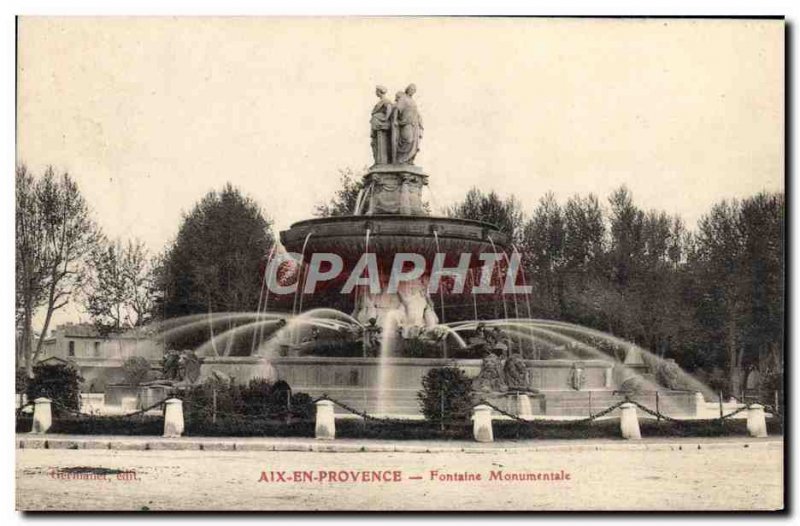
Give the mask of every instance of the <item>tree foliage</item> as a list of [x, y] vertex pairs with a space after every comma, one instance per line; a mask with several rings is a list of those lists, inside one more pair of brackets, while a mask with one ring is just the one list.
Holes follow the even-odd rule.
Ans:
[[418, 394], [418, 398], [422, 412], [427, 420], [442, 424], [457, 421], [463, 421], [469, 418], [473, 403], [472, 379], [468, 378], [462, 369], [455, 367], [442, 367], [430, 369], [422, 379], [422, 389]]
[[143, 243], [137, 240], [129, 241], [125, 244], [118, 240], [113, 242], [103, 240], [90, 252], [87, 278], [84, 283], [82, 299], [85, 308], [92, 318], [94, 323], [102, 333], [116, 332], [144, 325], [154, 317], [154, 311], [158, 292], [155, 277], [156, 260], [150, 257]]
[[318, 217], [332, 217], [353, 215], [357, 204], [358, 197], [364, 187], [363, 181], [358, 178], [352, 169], [339, 169], [340, 187], [336, 191], [333, 198], [331, 198], [329, 202], [316, 205], [314, 215]]
[[[519, 300], [530, 306], [531, 316], [563, 320], [604, 331], [631, 341], [664, 358], [669, 358], [729, 393], [739, 395], [745, 373], [752, 368], [773, 372], [782, 370], [784, 267], [784, 195], [762, 193], [741, 201], [721, 201], [702, 217], [695, 232], [688, 229], [681, 218], [656, 210], [644, 210], [637, 206], [629, 189], [623, 186], [611, 193], [604, 207], [595, 195], [574, 195], [561, 205], [552, 194], [545, 194], [525, 220], [511, 207], [511, 211], [493, 194], [470, 190], [463, 201], [450, 209], [452, 215], [513, 226], [524, 267], [526, 282], [534, 288], [529, 297]], [[498, 317], [498, 306], [487, 300], [474, 307], [479, 318]], [[515, 316], [513, 298], [505, 298], [503, 308]], [[472, 307], [460, 313], [472, 318]], [[660, 375], [671, 378], [672, 370]]]
[[42, 176], [35, 176], [23, 165], [17, 165], [16, 172], [16, 316], [21, 336], [18, 360], [23, 361], [28, 374], [33, 374], [33, 365], [42, 349], [43, 337], [34, 342], [33, 317], [40, 308], [46, 309], [41, 335], [47, 333], [54, 312], [68, 304], [73, 294], [85, 279], [86, 259], [100, 238], [99, 230], [90, 216], [89, 208], [74, 180], [66, 172], [58, 176], [52, 167], [47, 168]]
[[132, 386], [137, 386], [149, 380], [151, 376], [151, 366], [148, 360], [141, 356], [132, 356], [123, 362], [123, 372], [126, 384]]
[[493, 191], [485, 193], [477, 188], [472, 188], [467, 193], [463, 201], [452, 206], [447, 209], [447, 216], [452, 217], [481, 221], [493, 224], [502, 232], [510, 236], [512, 240], [517, 241], [523, 219], [521, 204], [513, 197], [503, 198]]
[[256, 310], [260, 286], [260, 264], [274, 243], [270, 228], [271, 224], [264, 216], [259, 206], [229, 183], [220, 192], [210, 191], [184, 218], [176, 238], [165, 254], [161, 276], [164, 296], [161, 311], [166, 318], [199, 313]]
[[[215, 348], [215, 332], [220, 326], [213, 321], [213, 313], [228, 312], [255, 311], [258, 307], [263, 265], [267, 255], [274, 244], [270, 222], [256, 203], [229, 183], [222, 190], [209, 192], [184, 218], [175, 241], [169, 246], [157, 271], [157, 281], [160, 292], [157, 307], [158, 314], [165, 319], [203, 313], [209, 316], [208, 330], [204, 335], [194, 334], [199, 339], [182, 342], [172, 342], [176, 345], [191, 347], [210, 339], [216, 352], [221, 354], [222, 350]], [[234, 339], [228, 339], [228, 345], [234, 344]], [[224, 329], [229, 329], [233, 326], [228, 324]]]
[[28, 400], [32, 401], [40, 397], [49, 398], [53, 403], [53, 412], [62, 413], [65, 408], [77, 411], [80, 407], [80, 384], [83, 380], [75, 367], [71, 364], [55, 363], [38, 363], [33, 368], [33, 376], [27, 383], [26, 389]]

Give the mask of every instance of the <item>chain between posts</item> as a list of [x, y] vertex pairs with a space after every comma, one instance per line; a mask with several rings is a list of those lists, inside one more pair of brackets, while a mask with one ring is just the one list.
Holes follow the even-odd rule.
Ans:
[[[570, 425], [576, 425], [588, 423], [593, 421], [608, 414], [616, 409], [626, 402], [628, 400], [623, 400], [601, 411], [586, 418], [566, 421], [559, 421], [558, 424], [567, 426]], [[481, 399], [479, 403], [490, 407], [497, 412], [518, 422], [530, 425], [537, 425], [539, 422], [522, 418], [498, 407], [485, 399]], [[553, 421], [547, 422], [552, 423]]]
[[408, 419], [403, 419], [379, 417], [371, 415], [364, 411], [360, 411], [340, 401], [330, 398], [327, 394], [323, 394], [322, 396], [313, 400], [312, 403], [325, 400], [329, 401], [349, 412], [366, 420], [387, 423], [399, 423], [408, 422]]
[[[680, 419], [668, 416], [660, 411], [653, 410], [646, 406], [627, 397], [623, 400], [601, 411], [586, 418], [560, 422], [558, 423], [562, 425], [577, 425], [591, 422], [610, 413], [625, 403], [631, 403], [643, 411], [655, 417], [663, 419], [670, 422], [679, 423], [683, 423], [692, 422], [692, 419]], [[538, 421], [525, 419], [502, 409], [482, 398], [479, 403], [490, 407], [495, 411], [502, 415], [519, 422], [531, 425], [536, 425]], [[748, 409], [748, 406], [744, 406], [713, 420], [724, 421]]]
[[[692, 422], [692, 419], [680, 419], [668, 416], [661, 412], [652, 409], [627, 397], [623, 400], [610, 406], [605, 409], [586, 418], [560, 422], [561, 425], [577, 425], [591, 422], [612, 412], [625, 403], [631, 403], [646, 413], [657, 418], [661, 418], [669, 422], [680, 423]], [[165, 399], [146, 408], [122, 415], [100, 415], [82, 412], [68, 407], [56, 401], [51, 401], [54, 406], [72, 415], [90, 418], [128, 418], [142, 415], [165, 404]], [[326, 393], [311, 402], [314, 403], [324, 400], [330, 401], [344, 410], [369, 421], [389, 423], [397, 423], [408, 422], [404, 419], [378, 417], [368, 414], [340, 401], [330, 398]], [[521, 423], [536, 425], [536, 420], [527, 420], [507, 411], [482, 398], [479, 403], [490, 407], [498, 413]], [[747, 410], [748, 406], [746, 405], [729, 413], [711, 420], [723, 421]], [[247, 418], [247, 416], [232, 413], [218, 412], [218, 416], [237, 418]], [[27, 407], [35, 405], [32, 401], [16, 409], [18, 415]], [[270, 418], [291, 413], [288, 411], [284, 413], [267, 415]], [[766, 410], [772, 410], [770, 406], [765, 406]], [[261, 415], [250, 417], [257, 418]]]
[[16, 409], [16, 416], [17, 416], [21, 415], [24, 409], [35, 405], [33, 401], [29, 401]]
[[101, 415], [89, 413], [85, 413], [66, 406], [52, 399], [51, 403], [56, 407], [75, 416], [80, 416], [90, 418], [100, 418], [119, 419], [132, 417], [142, 415], [154, 409], [163, 406], [167, 400], [160, 401], [148, 407], [134, 412], [121, 415]]

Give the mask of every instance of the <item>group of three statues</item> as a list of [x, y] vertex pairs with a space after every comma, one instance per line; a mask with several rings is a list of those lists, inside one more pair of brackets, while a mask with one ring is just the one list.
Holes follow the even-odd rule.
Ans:
[[412, 164], [418, 152], [423, 131], [422, 120], [413, 97], [417, 87], [411, 83], [405, 90], [397, 93], [393, 103], [386, 97], [387, 89], [382, 86], [376, 86], [376, 94], [380, 100], [373, 108], [370, 121], [371, 137], [371, 143], [375, 164]]

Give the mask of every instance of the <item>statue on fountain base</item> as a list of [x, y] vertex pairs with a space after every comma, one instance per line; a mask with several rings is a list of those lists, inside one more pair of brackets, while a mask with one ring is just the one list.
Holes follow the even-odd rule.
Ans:
[[508, 389], [504, 378], [503, 363], [501, 359], [493, 353], [489, 351], [483, 358], [480, 371], [478, 375], [473, 381], [473, 386], [476, 391], [483, 392], [504, 392]]
[[362, 325], [366, 325], [374, 320], [384, 333], [389, 330], [397, 331], [399, 336], [404, 339], [417, 338], [439, 324], [433, 304], [427, 291], [427, 279], [422, 279], [400, 283], [396, 292], [390, 292], [382, 291], [373, 295], [366, 287], [356, 293], [356, 303], [353, 315]]

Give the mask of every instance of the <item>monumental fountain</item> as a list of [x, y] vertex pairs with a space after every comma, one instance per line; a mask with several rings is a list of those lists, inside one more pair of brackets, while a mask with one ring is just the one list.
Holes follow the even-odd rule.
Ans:
[[[483, 397], [512, 410], [551, 416], [582, 416], [604, 409], [633, 388], [642, 397], [660, 390], [660, 409], [679, 415], [695, 414], [708, 389], [672, 364], [612, 335], [568, 323], [530, 318], [530, 297], [524, 285], [522, 295], [509, 296], [525, 278], [508, 235], [486, 222], [431, 215], [422, 193], [432, 176], [415, 163], [425, 128], [414, 97], [417, 88], [412, 84], [390, 101], [385, 88], [377, 87], [378, 101], [369, 117], [373, 164], [363, 175], [363, 186], [351, 215], [302, 220], [279, 234], [282, 248], [269, 253], [257, 312], [215, 314], [214, 320], [231, 326], [195, 350], [202, 360], [201, 379], [214, 375], [242, 382], [258, 377], [288, 382], [294, 390], [317, 396], [324, 394], [370, 413], [412, 416], [421, 414], [416, 397], [423, 376], [433, 367], [454, 366], [466, 371]], [[304, 297], [322, 283], [339, 288], [352, 299], [352, 313], [323, 307], [303, 310]], [[456, 284], [475, 306], [475, 316], [454, 320], [444, 320], [446, 292]], [[476, 292], [497, 284], [504, 314], [496, 319], [479, 319], [477, 305], [485, 298]], [[205, 314], [163, 325], [164, 336], [205, 328]], [[655, 382], [653, 366], [677, 369], [684, 388], [666, 389]], [[232, 356], [223, 351], [235, 339], [253, 341], [249, 356]], [[291, 298], [291, 312], [268, 310], [280, 293]], [[350, 342], [351, 354], [332, 356], [321, 349]], [[288, 264], [292, 269], [288, 283], [279, 270]]]

